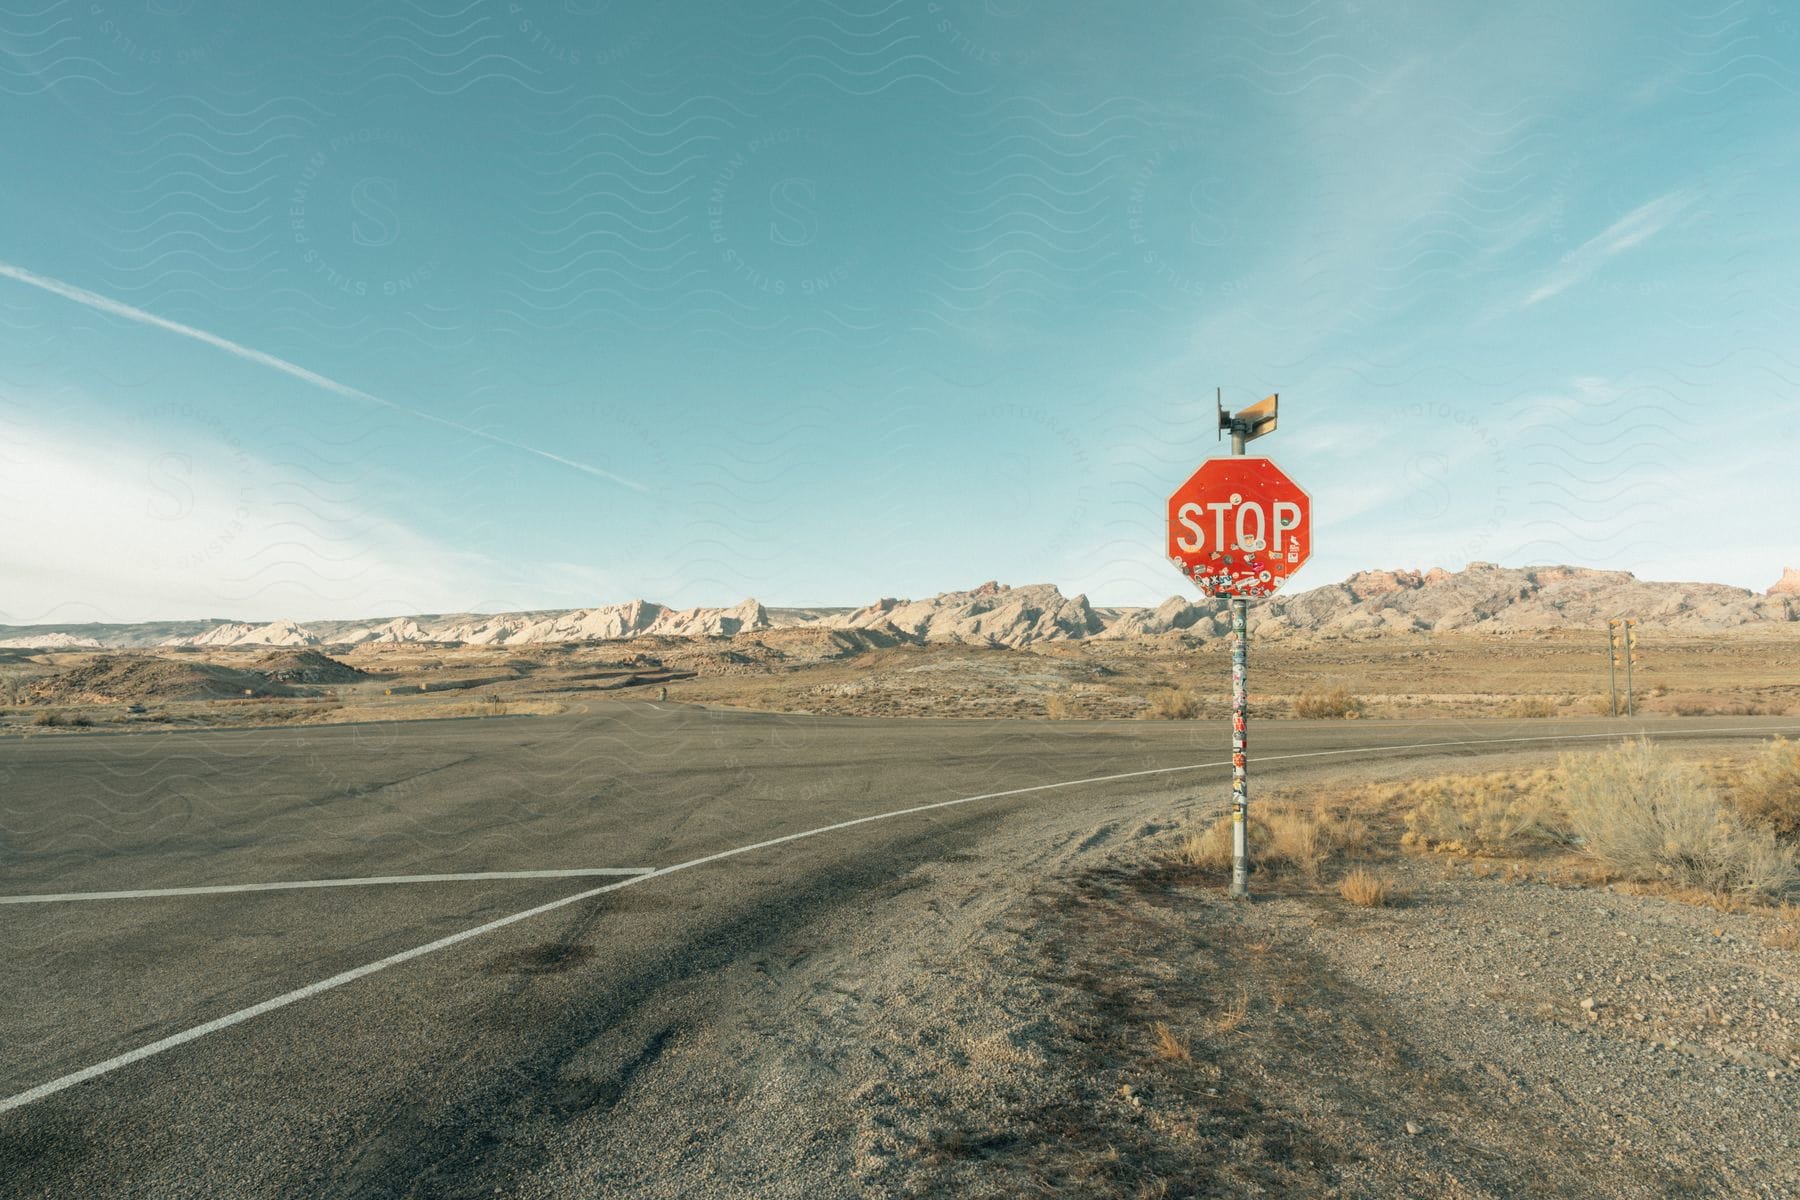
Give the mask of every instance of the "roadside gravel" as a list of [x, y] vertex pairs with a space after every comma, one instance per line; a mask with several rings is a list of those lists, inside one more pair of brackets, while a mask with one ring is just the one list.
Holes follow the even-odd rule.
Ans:
[[1800, 953], [1764, 944], [1776, 923], [1619, 891], [1481, 878], [1431, 857], [1376, 862], [1404, 896], [1394, 908], [1355, 909], [1336, 895], [1341, 863], [1319, 876], [1258, 876], [1255, 903], [1226, 901], [1219, 878], [1168, 863], [1166, 849], [1216, 798], [1120, 800], [1078, 830], [1018, 822], [902, 876], [760, 956], [727, 965], [645, 1032], [642, 1061], [571, 1064], [625, 1082], [609, 1107], [568, 1122], [539, 1173], [507, 1185], [517, 1195], [837, 1197], [1204, 1196], [1800, 1196]]

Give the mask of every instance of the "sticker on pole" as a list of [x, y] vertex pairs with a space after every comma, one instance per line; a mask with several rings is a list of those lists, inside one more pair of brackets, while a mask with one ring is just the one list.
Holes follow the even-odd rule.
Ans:
[[1310, 499], [1268, 458], [1236, 456], [1207, 460], [1169, 499], [1168, 554], [1175, 564], [1205, 595], [1227, 598], [1260, 598], [1270, 595], [1307, 561], [1310, 553]]

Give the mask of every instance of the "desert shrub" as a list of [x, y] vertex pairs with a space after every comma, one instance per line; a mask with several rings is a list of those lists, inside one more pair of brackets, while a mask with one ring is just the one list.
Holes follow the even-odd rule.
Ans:
[[35, 716], [30, 724], [40, 727], [53, 727], [62, 725], [64, 721], [62, 714], [55, 712], [42, 712]]
[[1738, 812], [1755, 824], [1768, 828], [1780, 837], [1800, 840], [1800, 744], [1778, 737], [1766, 745], [1742, 772], [1731, 789], [1731, 799]]
[[1295, 700], [1293, 705], [1296, 716], [1309, 719], [1346, 718], [1360, 717], [1364, 704], [1343, 685], [1339, 685], [1327, 691], [1309, 691], [1302, 694]]
[[[1701, 697], [1684, 697], [1671, 702], [1671, 707], [1677, 716], [1699, 716], [1714, 715], [1737, 716], [1780, 715], [1776, 711], [1758, 702], [1741, 700], [1718, 700]], [[1620, 698], [1621, 712], [1624, 708], [1624, 699]]]
[[1766, 944], [1773, 948], [1787, 950], [1800, 950], [1800, 905], [1784, 904], [1777, 914], [1776, 924], [1766, 939]]
[[1409, 785], [1400, 795], [1415, 802], [1404, 817], [1407, 828], [1402, 844], [1424, 849], [1469, 854], [1515, 853], [1534, 843], [1554, 843], [1567, 840], [1553, 797], [1556, 782], [1548, 771], [1497, 772], [1476, 776], [1448, 776]]
[[[1314, 811], [1284, 803], [1258, 805], [1253, 802], [1246, 835], [1251, 862], [1261, 865], [1286, 865], [1312, 874], [1324, 860], [1335, 854], [1366, 849], [1371, 836], [1363, 822], [1346, 816], [1323, 816]], [[1232, 824], [1229, 812], [1212, 821], [1202, 832], [1186, 834], [1175, 846], [1174, 860], [1188, 866], [1216, 869], [1229, 868], [1232, 860]]]
[[1364, 868], [1356, 868], [1347, 874], [1340, 883], [1340, 895], [1347, 901], [1360, 907], [1372, 908], [1385, 906], [1389, 899], [1389, 889], [1385, 880]]
[[1536, 697], [1521, 697], [1513, 701], [1503, 709], [1502, 715], [1511, 718], [1548, 718], [1555, 715], [1555, 707], [1549, 700]]
[[1262, 852], [1262, 859], [1289, 863], [1308, 871], [1315, 870], [1326, 851], [1322, 827], [1316, 817], [1292, 810], [1277, 809], [1269, 811], [1265, 822], [1269, 833], [1268, 842]]
[[1331, 852], [1352, 855], [1368, 854], [1374, 848], [1374, 838], [1368, 825], [1360, 819], [1347, 814], [1322, 814], [1320, 818], [1320, 836]]
[[1148, 707], [1142, 714], [1151, 719], [1194, 719], [1200, 716], [1202, 707], [1199, 698], [1190, 690], [1178, 688], [1163, 688], [1150, 691], [1147, 700]]
[[1668, 760], [1654, 745], [1641, 740], [1605, 754], [1563, 757], [1561, 769], [1569, 822], [1584, 851], [1629, 877], [1670, 882], [1746, 898], [1777, 898], [1793, 886], [1797, 876], [1794, 852], [1780, 844], [1770, 829], [1748, 825], [1719, 796], [1697, 769]]
[[1058, 692], [1047, 696], [1045, 702], [1046, 714], [1050, 720], [1065, 720], [1072, 719], [1076, 714], [1071, 694], [1066, 692]]
[[[1232, 861], [1232, 836], [1230, 818], [1226, 816], [1213, 821], [1200, 832], [1185, 834], [1177, 844], [1174, 858], [1180, 863], [1187, 866], [1211, 869], [1229, 868]], [[1259, 832], [1259, 823], [1254, 818], [1249, 822], [1248, 839], [1253, 855], [1259, 843], [1266, 843], [1266, 831]]]

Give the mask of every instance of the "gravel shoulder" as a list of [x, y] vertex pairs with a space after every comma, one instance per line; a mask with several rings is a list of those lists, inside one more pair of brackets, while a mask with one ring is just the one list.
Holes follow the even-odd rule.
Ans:
[[1258, 879], [1264, 895], [1249, 905], [1224, 900], [1221, 881], [1162, 856], [1174, 831], [1217, 806], [1213, 796], [1120, 800], [1082, 832], [999, 827], [973, 851], [930, 862], [752, 959], [730, 964], [663, 1015], [635, 1061], [580, 1064], [622, 1082], [608, 1108], [557, 1124], [554, 1151], [518, 1186], [521, 1194], [832, 1196], [1614, 1196], [1800, 1195], [1800, 954], [1763, 944], [1773, 922], [1619, 891], [1473, 877], [1428, 857], [1381, 864], [1407, 896], [1397, 907], [1358, 910], [1337, 897], [1332, 877]]

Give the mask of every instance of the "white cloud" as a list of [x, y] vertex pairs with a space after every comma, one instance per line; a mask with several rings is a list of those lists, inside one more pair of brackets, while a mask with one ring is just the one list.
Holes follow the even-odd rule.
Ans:
[[1690, 191], [1677, 189], [1633, 209], [1604, 230], [1565, 255], [1556, 266], [1519, 304], [1520, 308], [1530, 307], [1587, 279], [1610, 258], [1642, 244], [1661, 232], [1687, 211], [1697, 197]]
[[401, 405], [338, 381], [281, 358], [194, 327], [168, 319], [80, 287], [0, 261], [0, 278], [7, 278], [105, 314], [164, 331], [207, 345], [241, 360], [263, 366], [333, 394], [457, 431], [467, 436], [520, 451], [638, 491], [649, 491], [644, 485], [600, 468], [427, 412]]
[[491, 563], [433, 541], [367, 508], [356, 487], [325, 478], [299, 464], [271, 464], [228, 442], [191, 438], [176, 442], [131, 442], [13, 427], [0, 442], [6, 461], [0, 476], [0, 502], [8, 518], [0, 528], [1, 624], [226, 616], [244, 619], [341, 617], [459, 609], [492, 595], [496, 579]]

